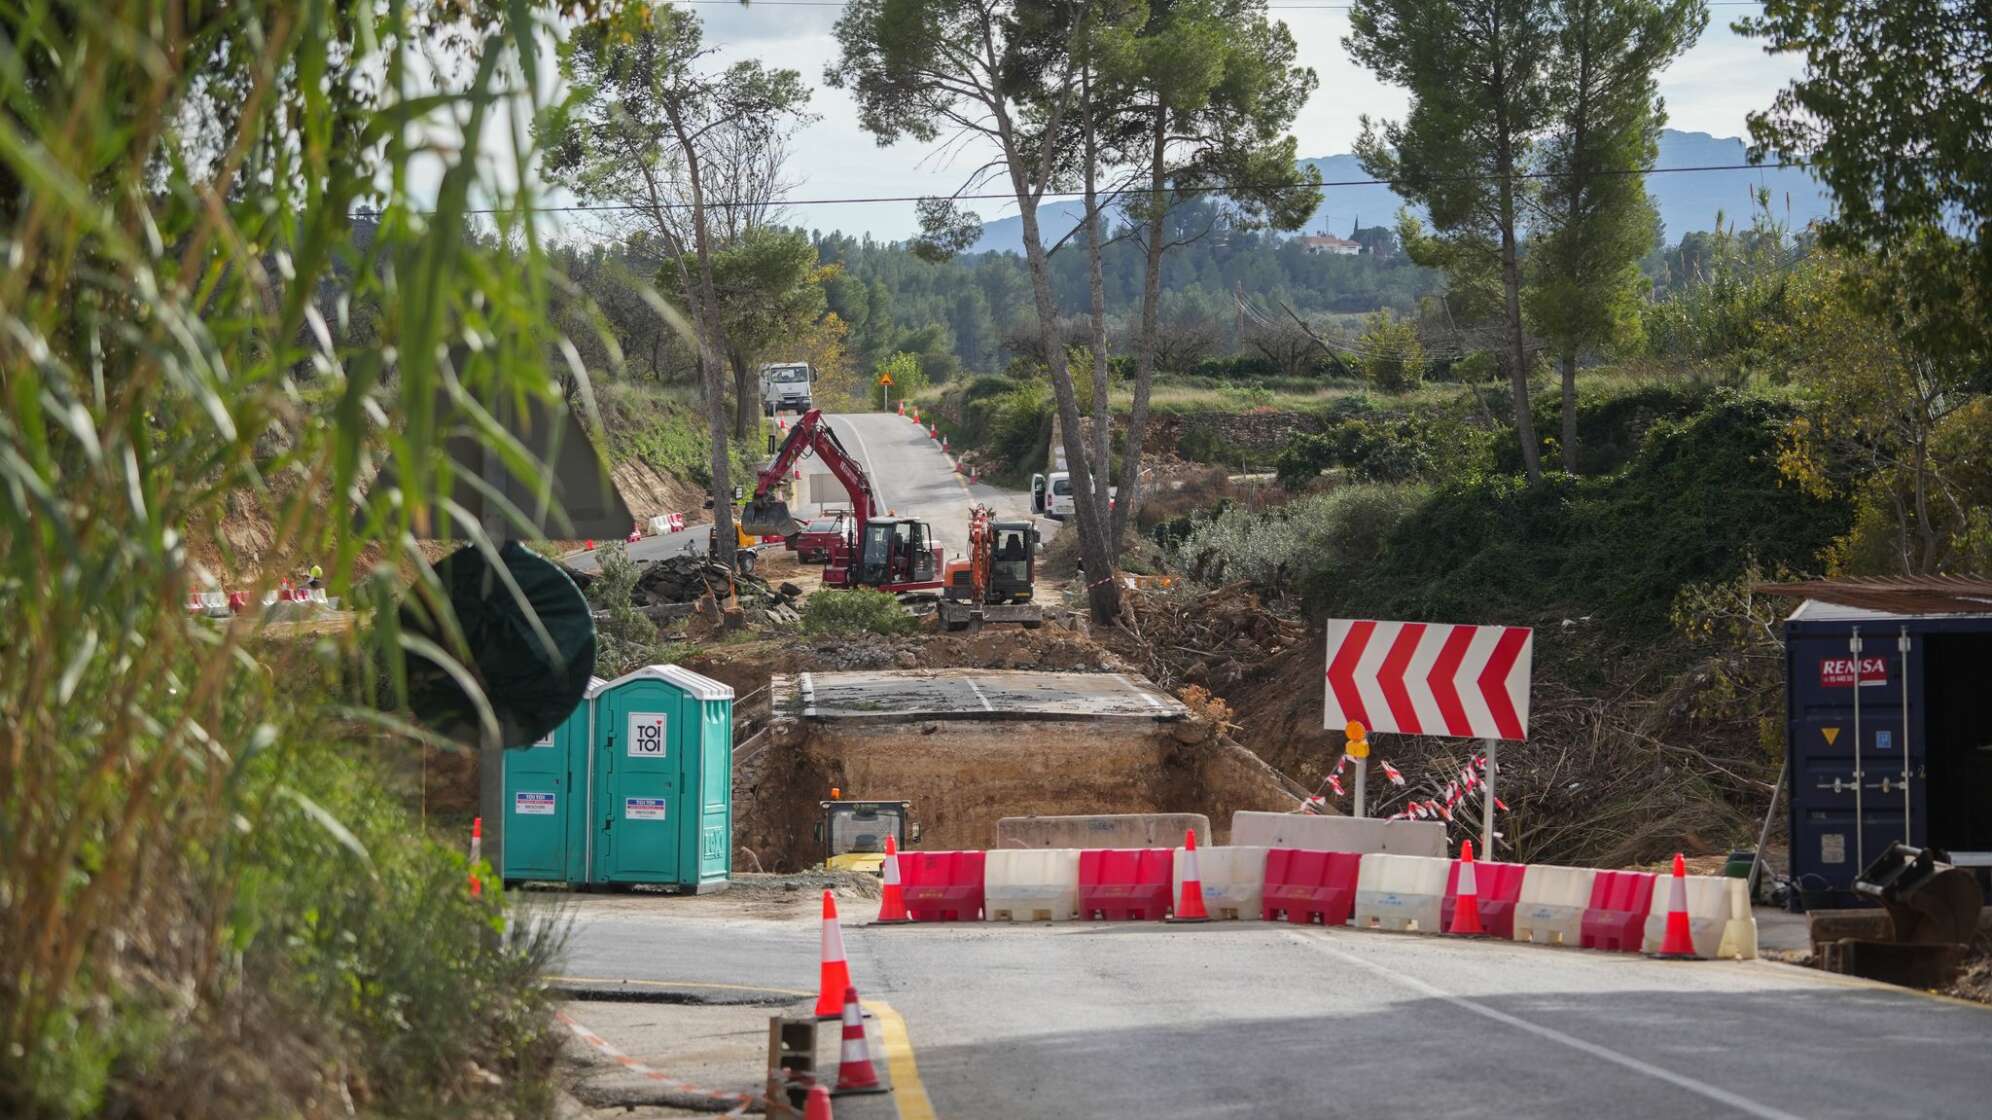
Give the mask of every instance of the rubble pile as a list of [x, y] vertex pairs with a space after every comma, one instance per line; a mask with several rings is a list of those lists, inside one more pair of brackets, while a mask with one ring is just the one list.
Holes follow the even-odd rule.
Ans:
[[[728, 593], [729, 569], [698, 555], [688, 553], [640, 564], [640, 572], [631, 593], [632, 603], [655, 621], [662, 622], [689, 616], [699, 602], [709, 596], [722, 601]], [[731, 574], [731, 584], [743, 611], [754, 621], [791, 625], [800, 621], [799, 604], [803, 591], [788, 581], [774, 585], [753, 575]], [[583, 588], [593, 577], [570, 571]]]
[[1137, 640], [1131, 643], [1108, 640], [1123, 656], [1135, 661], [1150, 678], [1172, 690], [1187, 683], [1220, 692], [1247, 679], [1279, 655], [1308, 641], [1308, 630], [1303, 622], [1273, 614], [1246, 582], [1239, 582], [1208, 590], [1185, 588], [1167, 591], [1135, 591], [1124, 595], [1123, 627]]

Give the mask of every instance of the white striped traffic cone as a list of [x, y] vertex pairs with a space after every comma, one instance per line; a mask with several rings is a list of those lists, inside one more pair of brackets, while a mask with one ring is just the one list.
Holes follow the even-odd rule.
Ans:
[[895, 839], [889, 834], [886, 839], [886, 852], [882, 867], [883, 881], [880, 910], [874, 924], [890, 924], [905, 923], [911, 920], [904, 904], [898, 854]]
[[1662, 944], [1659, 951], [1649, 955], [1662, 959], [1693, 960], [1703, 959], [1696, 951], [1687, 906], [1684, 856], [1678, 852], [1674, 857], [1670, 882], [1669, 902]]
[[852, 985], [834, 897], [828, 888], [823, 893], [820, 981], [819, 995], [814, 1014], [817, 1019], [837, 1018], [840, 1013], [843, 992]]
[[1193, 829], [1187, 829], [1185, 839], [1183, 881], [1179, 898], [1169, 922], [1205, 922], [1210, 920], [1205, 904], [1196, 857], [1196, 837]]
[[869, 1056], [868, 1043], [855, 988], [846, 986], [842, 1014], [842, 1038], [838, 1079], [835, 1094], [882, 1092], [886, 1091]]
[[1486, 932], [1481, 922], [1477, 897], [1477, 878], [1474, 865], [1472, 840], [1463, 841], [1457, 884], [1454, 918], [1449, 933], [1459, 936], [1485, 936]]

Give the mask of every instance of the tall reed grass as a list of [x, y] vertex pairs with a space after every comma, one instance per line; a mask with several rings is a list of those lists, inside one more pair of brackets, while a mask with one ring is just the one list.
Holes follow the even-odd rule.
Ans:
[[[232, 496], [253, 495], [275, 524], [268, 557], [323, 564], [334, 591], [377, 604], [403, 582], [437, 590], [416, 538], [453, 521], [447, 439], [464, 435], [498, 449], [521, 478], [546, 473], [491, 417], [501, 402], [556, 401], [559, 341], [544, 315], [552, 285], [530, 207], [531, 126], [543, 82], [538, 44], [564, 12], [497, 0], [17, 0], [0, 7], [0, 769], [0, 1115], [262, 1115], [479, 1111], [495, 1095], [519, 1112], [544, 1104], [545, 1017], [531, 981], [554, 950], [549, 926], [508, 920], [500, 892], [466, 898], [464, 858], [420, 836], [378, 775], [422, 733], [395, 711], [409, 659], [452, 664], [460, 653], [385, 625], [301, 640], [272, 638], [249, 616], [218, 624], [183, 611], [186, 596], [250, 568], [220, 533]], [[461, 137], [511, 136], [502, 157]], [[382, 464], [393, 465], [399, 489], [367, 488]]]

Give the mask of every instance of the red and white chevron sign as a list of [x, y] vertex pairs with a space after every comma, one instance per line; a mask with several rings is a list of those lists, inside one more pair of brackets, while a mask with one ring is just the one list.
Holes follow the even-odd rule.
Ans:
[[1328, 625], [1324, 728], [1340, 728], [1353, 719], [1375, 732], [1526, 740], [1533, 636], [1529, 628], [1332, 619]]

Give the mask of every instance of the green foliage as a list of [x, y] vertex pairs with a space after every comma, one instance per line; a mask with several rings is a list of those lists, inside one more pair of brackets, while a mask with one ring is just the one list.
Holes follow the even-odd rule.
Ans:
[[919, 354], [899, 350], [877, 367], [872, 377], [875, 384], [881, 375], [890, 375], [892, 379], [891, 394], [896, 399], [910, 399], [918, 395], [928, 386], [929, 382], [923, 371]]
[[[1620, 469], [1640, 450], [1646, 434], [1657, 422], [1685, 420], [1708, 406], [1716, 387], [1705, 379], [1682, 377], [1644, 382], [1631, 387], [1616, 387], [1596, 379], [1579, 380], [1577, 419], [1580, 444], [1584, 450], [1586, 474], [1607, 474]], [[1534, 404], [1537, 432], [1555, 432], [1560, 402], [1546, 398]], [[1519, 473], [1521, 468], [1518, 451], [1510, 441], [1496, 445], [1493, 469], [1503, 473]], [[1546, 452], [1553, 448], [1548, 436], [1541, 441]]]
[[892, 594], [868, 589], [822, 589], [811, 594], [803, 603], [801, 624], [804, 632], [815, 636], [847, 636], [867, 633], [894, 636], [914, 633], [919, 627], [919, 621], [901, 606]]
[[[377, 610], [409, 579], [435, 581], [418, 535], [483, 532], [446, 506], [464, 444], [495, 450], [502, 477], [538, 494], [551, 475], [493, 421], [497, 405], [559, 407], [563, 387], [548, 361], [563, 352], [526, 178], [535, 154], [522, 144], [514, 168], [435, 136], [524, 135], [539, 109], [539, 43], [571, 6], [227, 3], [186, 8], [181, 19], [149, 5], [52, 2], [9, 9], [0, 169], [0, 359], [8, 400], [0, 424], [0, 699], [7, 745], [0, 758], [0, 1114], [23, 1117], [170, 1114], [240, 1117], [394, 1114], [532, 1115], [547, 1110], [553, 1055], [539, 974], [553, 952], [543, 933], [511, 921], [498, 885], [472, 902], [461, 856], [424, 838], [384, 785], [423, 738], [402, 703], [408, 675], [459, 669], [471, 652], [445, 607], [426, 608], [443, 637], [431, 647], [396, 629], [393, 610], [271, 634], [252, 616], [221, 623], [186, 612], [187, 593], [219, 587], [259, 597], [282, 570], [321, 563], [334, 596]], [[254, 557], [239, 552], [225, 523], [245, 504], [269, 515]], [[461, 65], [439, 76], [418, 60], [433, 50]]]
[[608, 541], [596, 550], [598, 572], [585, 594], [597, 617], [597, 675], [611, 680], [640, 667], [668, 661], [658, 625], [633, 604], [632, 593], [642, 572], [621, 541]]
[[[611, 459], [641, 461], [669, 477], [689, 480], [703, 488], [711, 485], [711, 440], [706, 420], [697, 404], [688, 397], [667, 391], [623, 383], [611, 383], [596, 387]], [[733, 478], [751, 478], [760, 457], [754, 445], [728, 442]]]
[[1739, 19], [1737, 30], [1761, 38], [1770, 53], [1803, 53], [1804, 72], [1776, 96], [1770, 108], [1749, 118], [1755, 153], [1804, 162], [1834, 194], [1835, 208], [1821, 230], [1829, 246], [1853, 253], [1875, 251], [1894, 267], [1911, 346], [1936, 358], [1983, 355], [1992, 344], [1987, 298], [1992, 296], [1992, 228], [1982, 218], [1992, 211], [1992, 162], [1986, 158], [1992, 111], [1982, 83], [1992, 32], [1984, 7], [1972, 4], [1847, 4], [1822, 0], [1767, 0], [1760, 14]]
[[1773, 333], [1791, 318], [1790, 285], [1794, 270], [1801, 265], [1805, 245], [1791, 241], [1760, 202], [1751, 226], [1744, 230], [1718, 221], [1715, 231], [1690, 233], [1668, 254], [1664, 296], [1644, 306], [1642, 331], [1648, 354], [1682, 364], [1706, 365], [1739, 377], [1761, 370], [1779, 377], [1783, 371], [1773, 352]]
[[1312, 588], [1331, 587], [1351, 578], [1380, 557], [1384, 544], [1400, 521], [1417, 509], [1425, 493], [1418, 487], [1399, 484], [1348, 485], [1262, 512], [1235, 506], [1192, 518], [1186, 526], [1173, 526], [1158, 535], [1173, 565], [1209, 586], [1246, 579], [1271, 595], [1297, 597]]
[[1753, 555], [1769, 566], [1816, 571], [1822, 552], [1849, 524], [1846, 502], [1809, 496], [1784, 481], [1777, 466], [1778, 442], [1796, 411], [1788, 404], [1717, 390], [1703, 409], [1684, 420], [1651, 424], [1631, 462], [1612, 476], [1579, 479], [1557, 474], [1532, 488], [1505, 474], [1447, 486], [1393, 532], [1380, 562], [1344, 584], [1323, 588], [1315, 606], [1389, 616], [1441, 618], [1466, 622], [1518, 622], [1570, 614], [1593, 614], [1621, 633], [1656, 634], [1664, 631], [1673, 597], [1684, 585], [1728, 579]]
[[1366, 381], [1380, 391], [1396, 394], [1415, 388], [1422, 382], [1426, 372], [1425, 354], [1415, 322], [1397, 318], [1385, 309], [1365, 319], [1365, 328], [1359, 340], [1360, 355], [1358, 365]]
[[1658, 223], [1641, 176], [1623, 174], [1624, 169], [1650, 166], [1656, 157], [1659, 130], [1665, 119], [1657, 93], [1657, 74], [1696, 41], [1709, 19], [1705, 0], [1578, 0], [1567, 7], [1549, 74], [1555, 93], [1552, 133], [1544, 146], [1544, 228], [1538, 230], [1529, 255], [1528, 318], [1557, 356], [1572, 359], [1565, 371], [1573, 373], [1576, 356], [1630, 346], [1637, 340], [1639, 295], [1645, 286], [1637, 265], [1655, 243]]

